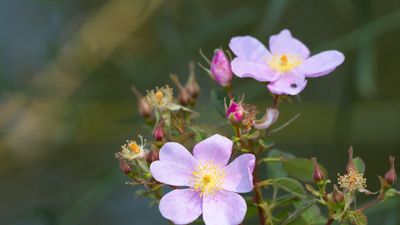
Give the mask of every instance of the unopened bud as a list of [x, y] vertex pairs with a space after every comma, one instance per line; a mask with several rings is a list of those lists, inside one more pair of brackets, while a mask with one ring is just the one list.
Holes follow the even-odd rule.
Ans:
[[388, 172], [386, 173], [384, 177], [385, 177], [386, 182], [391, 185], [392, 184], [397, 180], [397, 177], [395, 169], [395, 163], [394, 165], [395, 158], [394, 156], [390, 156], [389, 158], [390, 168]]
[[344, 196], [343, 192], [339, 190], [336, 184], [333, 186], [332, 199], [333, 201], [337, 203], [342, 202], [344, 200]]
[[159, 152], [154, 146], [150, 152], [149, 151], [146, 157], [146, 161], [149, 163], [151, 163], [155, 161], [159, 160]]
[[240, 101], [238, 103], [233, 100], [232, 99], [229, 105], [226, 109], [226, 116], [229, 121], [233, 124], [236, 125], [240, 125], [240, 124], [243, 120], [245, 116], [246, 111], [244, 109]]
[[267, 108], [265, 115], [263, 116], [261, 120], [255, 122], [254, 126], [255, 128], [260, 130], [269, 128], [270, 126], [276, 122], [279, 116], [279, 110], [275, 108]]
[[348, 163], [346, 167], [346, 169], [347, 173], [348, 173], [353, 170], [356, 170], [356, 168], [354, 164], [353, 157], [353, 148], [351, 145], [348, 151]]
[[187, 89], [183, 87], [177, 75], [171, 74], [170, 77], [171, 79], [175, 84], [178, 88], [180, 92], [179, 93], [178, 99], [181, 105], [185, 106], [189, 104], [191, 99], [191, 96]]
[[159, 123], [156, 127], [153, 132], [153, 136], [156, 141], [162, 141], [162, 138], [163, 140], [165, 134], [163, 126], [163, 125], [162, 121], [161, 123]]
[[133, 86], [131, 88], [133, 93], [134, 93], [138, 101], [137, 104], [138, 109], [139, 113], [142, 117], [146, 119], [151, 117], [152, 115], [152, 106], [146, 101], [145, 97], [143, 97], [141, 93]]
[[132, 169], [128, 163], [123, 159], [122, 158], [119, 153], [115, 153], [115, 156], [118, 161], [119, 161], [119, 165], [120, 169], [123, 173], [127, 175], [132, 172]]
[[211, 74], [214, 78], [218, 84], [224, 87], [230, 85], [231, 81], [233, 77], [230, 61], [222, 49], [216, 49], [213, 58], [211, 62], [211, 69], [210, 67]]
[[316, 158], [314, 156], [312, 159], [311, 157], [313, 164], [314, 168], [313, 173], [313, 178], [316, 183], [320, 182], [320, 181], [324, 180], [324, 174], [322, 170], [320, 168]]
[[200, 92], [200, 88], [196, 80], [195, 75], [195, 65], [192, 61], [190, 64], [189, 62], [189, 70], [190, 74], [187, 82], [185, 86], [185, 88], [189, 93], [193, 99], [196, 99], [198, 96]]

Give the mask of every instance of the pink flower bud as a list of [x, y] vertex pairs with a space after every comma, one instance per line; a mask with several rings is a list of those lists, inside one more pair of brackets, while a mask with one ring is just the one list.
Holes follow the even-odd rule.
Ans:
[[313, 162], [314, 169], [313, 174], [313, 178], [316, 183], [317, 183], [323, 180], [324, 178], [324, 174], [322, 170], [320, 168], [316, 158], [314, 157], [312, 158], [311, 158]]
[[387, 183], [391, 185], [392, 184], [397, 180], [397, 176], [396, 174], [394, 162], [395, 160], [394, 156], [390, 156], [389, 160], [390, 166], [390, 167], [389, 171], [385, 174], [385, 179]]
[[156, 141], [161, 141], [164, 137], [165, 133], [164, 135], [164, 130], [162, 124], [160, 124], [154, 129], [153, 134], [153, 136]]
[[242, 105], [240, 102], [238, 103], [232, 100], [231, 101], [228, 108], [227, 106], [226, 112], [226, 116], [229, 121], [233, 124], [235, 125], [239, 125], [243, 120], [245, 116], [246, 111], [244, 110]]
[[148, 163], [151, 163], [155, 161], [159, 160], [159, 151], [155, 149], [153, 149], [146, 155], [146, 159]]
[[195, 65], [192, 61], [190, 64], [189, 62], [189, 66], [190, 74], [188, 80], [185, 87], [193, 99], [196, 99], [198, 96], [200, 92], [200, 88], [198, 83], [197, 82], [195, 75], [195, 69], [194, 65]]
[[231, 69], [230, 61], [224, 52], [220, 49], [216, 49], [211, 64], [211, 73], [214, 78], [219, 85], [224, 86], [224, 87], [229, 85], [232, 79], [233, 75]]

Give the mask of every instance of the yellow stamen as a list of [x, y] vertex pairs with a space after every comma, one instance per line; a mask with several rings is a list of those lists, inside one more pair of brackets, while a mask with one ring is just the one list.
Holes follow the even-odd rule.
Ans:
[[302, 62], [301, 58], [296, 55], [286, 54], [274, 54], [267, 62], [267, 63], [271, 69], [272, 67], [272, 69], [282, 73], [288, 72], [299, 66]]
[[353, 191], [364, 189], [366, 188], [366, 180], [363, 176], [363, 174], [354, 169], [352, 169], [346, 174], [342, 176], [339, 176], [338, 181], [339, 184], [341, 188], [344, 188], [348, 190]]
[[223, 182], [224, 177], [225, 175], [223, 169], [217, 165], [212, 162], [208, 162], [204, 164], [199, 166], [192, 174], [193, 188], [194, 186], [195, 192], [196, 191], [200, 192], [200, 196], [208, 195], [212, 195], [216, 193], [217, 191], [221, 189]]
[[161, 104], [164, 98], [164, 95], [162, 91], [161, 90], [157, 90], [156, 94], [155, 95], [156, 100], [158, 104]]
[[138, 144], [136, 142], [132, 142], [128, 144], [128, 148], [133, 152], [137, 154], [140, 152], [140, 148]]

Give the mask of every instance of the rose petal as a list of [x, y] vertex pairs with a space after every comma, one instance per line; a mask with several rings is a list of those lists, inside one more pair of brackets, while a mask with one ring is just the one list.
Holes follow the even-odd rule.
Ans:
[[236, 158], [236, 159], [232, 162], [224, 168], [225, 174], [224, 181], [222, 187], [224, 190], [236, 192], [241, 193], [245, 193], [250, 192], [253, 188], [253, 178], [252, 173], [254, 169], [255, 163], [255, 156], [252, 154], [244, 154]]
[[244, 58], [236, 57], [231, 63], [232, 70], [234, 74], [241, 78], [248, 77], [249, 77], [261, 82], [267, 82], [274, 81], [279, 78], [279, 74], [275, 71], [270, 69], [267, 65], [267, 62], [259, 63], [252, 62], [245, 59]]
[[310, 55], [310, 51], [309, 50], [302, 42], [297, 39], [292, 37], [290, 31], [285, 29], [286, 30], [282, 30], [279, 34], [271, 36], [269, 40], [269, 44], [270, 50], [272, 54], [291, 54], [298, 55], [305, 59], [306, 58]]
[[292, 95], [296, 95], [302, 91], [305, 87], [307, 83], [303, 75], [297, 72], [294, 72], [290, 73], [282, 74], [281, 76], [278, 80], [271, 83], [267, 85], [268, 88], [272, 93], [280, 95], [283, 94]]
[[229, 46], [234, 53], [239, 57], [251, 62], [265, 63], [265, 60], [270, 57], [270, 54], [266, 47], [258, 40], [256, 38], [249, 36], [239, 36], [237, 37], [233, 37], [230, 42]]
[[306, 77], [318, 77], [326, 75], [334, 70], [335, 68], [343, 63], [345, 58], [343, 54], [341, 52], [333, 50], [329, 50], [331, 51], [325, 51], [311, 57], [305, 60], [301, 66], [300, 71], [301, 69], [304, 73]]
[[189, 189], [178, 189], [170, 192], [163, 196], [159, 204], [159, 208], [162, 216], [176, 224], [187, 224], [191, 223], [197, 219], [201, 215], [202, 211], [202, 200], [199, 195], [199, 193], [193, 190]]
[[233, 142], [229, 139], [220, 135], [216, 134], [202, 141], [194, 146], [193, 155], [199, 163], [212, 161], [216, 164], [219, 164], [220, 166], [224, 166], [228, 163], [232, 150]]
[[159, 154], [160, 160], [153, 162], [150, 167], [150, 170], [154, 178], [159, 182], [171, 185], [180, 186], [190, 186], [192, 182], [190, 178], [192, 175], [192, 173], [197, 166], [197, 162], [196, 161], [186, 148], [178, 143], [173, 142], [169, 142], [164, 145], [161, 149]]
[[206, 225], [235, 225], [240, 224], [243, 220], [246, 214], [247, 206], [245, 201], [239, 194], [232, 192], [224, 191], [222, 190], [213, 196], [205, 197], [203, 201], [203, 219]]

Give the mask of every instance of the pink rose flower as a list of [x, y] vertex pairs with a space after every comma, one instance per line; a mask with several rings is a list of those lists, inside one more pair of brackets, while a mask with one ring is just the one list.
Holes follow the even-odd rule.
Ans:
[[334, 50], [325, 51], [310, 57], [310, 51], [302, 42], [292, 36], [289, 30], [282, 30], [279, 34], [271, 36], [269, 40], [269, 50], [260, 42], [256, 39], [250, 36], [241, 36], [232, 38], [229, 45], [231, 49], [237, 56], [231, 63], [233, 73], [240, 78], [249, 77], [261, 82], [270, 82], [267, 86], [272, 93], [280, 95], [296, 95], [304, 89], [307, 83], [306, 78], [320, 77], [328, 74], [344, 62], [345, 57], [341, 52]]
[[228, 165], [232, 150], [232, 141], [225, 137], [216, 134], [204, 140], [196, 145], [193, 150], [193, 155], [184, 147], [181, 144], [173, 142], [166, 143], [160, 150], [160, 160], [153, 162], [150, 167], [151, 173], [156, 180], [162, 183], [175, 186], [183, 186], [188, 188], [174, 190], [166, 194], [160, 201], [159, 208], [162, 216], [170, 220], [176, 224], [188, 224], [194, 221], [202, 214], [205, 225], [236, 225], [241, 223], [244, 219], [247, 208], [246, 202], [238, 193], [244, 193], [252, 191], [253, 187], [253, 179], [252, 174], [255, 163], [255, 156], [252, 154], [243, 154]]

